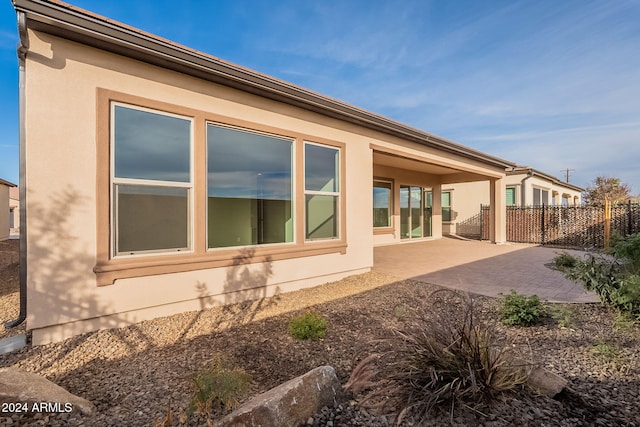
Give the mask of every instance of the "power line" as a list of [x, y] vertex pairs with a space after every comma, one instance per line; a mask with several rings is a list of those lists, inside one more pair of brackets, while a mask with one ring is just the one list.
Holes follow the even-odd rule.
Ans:
[[569, 183], [570, 176], [570, 172], [572, 172], [576, 170], [574, 169], [570, 169], [568, 168], [562, 171], [565, 173], [565, 179], [566, 183]]

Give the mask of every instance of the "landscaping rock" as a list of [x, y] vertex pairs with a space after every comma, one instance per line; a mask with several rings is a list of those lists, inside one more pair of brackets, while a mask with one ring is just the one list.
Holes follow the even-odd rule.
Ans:
[[9, 367], [10, 368], [0, 368], [0, 403], [8, 403], [22, 405], [16, 412], [47, 413], [56, 412], [54, 413], [70, 412], [78, 410], [87, 415], [94, 414], [95, 408], [91, 402], [70, 393], [63, 388], [46, 379], [35, 374], [18, 369]]
[[558, 394], [568, 385], [568, 381], [562, 377], [554, 373], [548, 371], [540, 367], [533, 370], [527, 382], [530, 387], [539, 394], [552, 398]]
[[340, 397], [341, 385], [332, 366], [321, 366], [253, 398], [236, 410], [219, 421], [215, 425], [219, 427], [240, 427], [261, 426], [296, 427], [304, 423], [324, 406], [334, 406]]

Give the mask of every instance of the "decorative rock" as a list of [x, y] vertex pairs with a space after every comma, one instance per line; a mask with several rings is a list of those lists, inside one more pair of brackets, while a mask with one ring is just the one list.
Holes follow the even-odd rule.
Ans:
[[58, 413], [78, 410], [87, 415], [94, 413], [95, 407], [91, 402], [70, 393], [63, 388], [40, 376], [19, 369], [8, 367], [10, 368], [0, 368], [0, 403], [26, 404], [27, 412], [48, 413]]
[[568, 381], [562, 377], [546, 370], [540, 367], [533, 370], [527, 382], [528, 385], [535, 391], [540, 394], [553, 398], [558, 394], [568, 385]]
[[216, 427], [242, 427], [261, 426], [296, 427], [304, 423], [323, 407], [335, 404], [341, 392], [341, 387], [334, 370], [331, 366], [321, 366], [251, 399], [239, 408], [216, 423]]

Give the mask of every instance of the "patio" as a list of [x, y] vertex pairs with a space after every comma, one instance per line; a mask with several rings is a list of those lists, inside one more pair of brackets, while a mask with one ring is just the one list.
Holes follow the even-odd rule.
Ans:
[[[496, 245], [485, 242], [460, 239], [453, 237], [447, 237], [437, 240], [376, 247], [374, 251], [374, 270], [404, 279], [410, 279], [430, 283], [449, 288], [495, 297], [502, 293], [507, 294], [512, 289], [520, 293], [528, 295], [536, 294], [542, 299], [551, 302], [576, 303], [587, 303], [600, 301], [595, 293], [586, 291], [579, 285], [565, 279], [561, 272], [552, 269], [547, 266], [561, 249], [525, 244], [512, 244]], [[580, 256], [580, 251], [566, 251]]]

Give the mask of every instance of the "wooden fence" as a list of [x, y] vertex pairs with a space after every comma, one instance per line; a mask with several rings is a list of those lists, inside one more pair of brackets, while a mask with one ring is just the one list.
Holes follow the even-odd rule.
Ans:
[[[555, 246], [582, 248], [603, 248], [610, 235], [614, 233], [624, 236], [640, 232], [640, 204], [630, 203], [607, 206], [529, 206], [525, 207], [507, 206], [506, 217], [507, 241]], [[489, 205], [482, 205], [479, 221], [480, 225], [480, 240], [489, 240]]]

